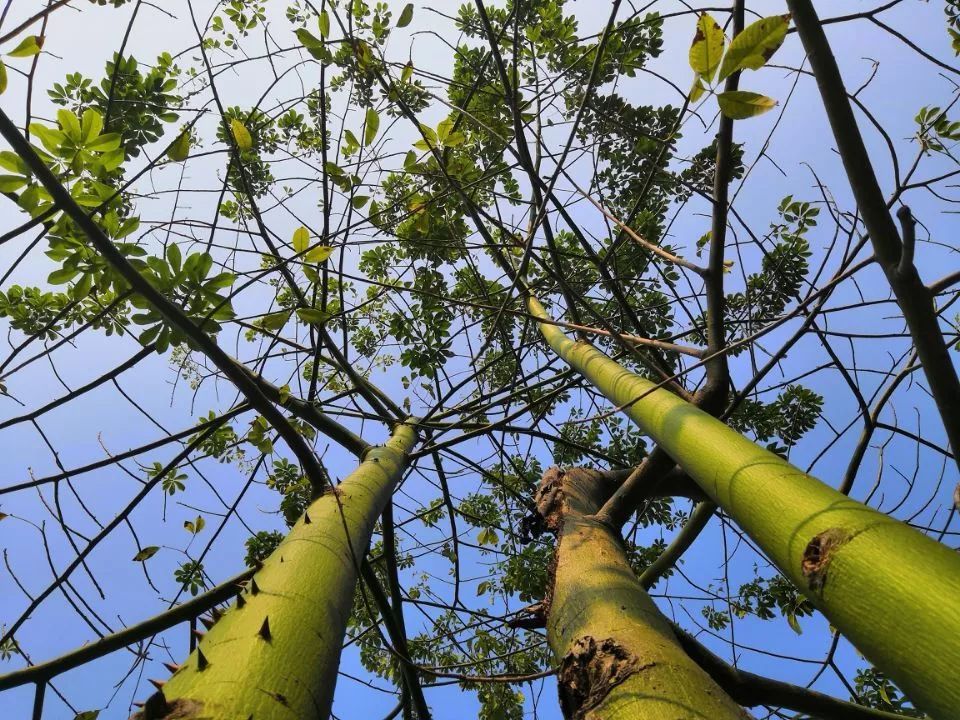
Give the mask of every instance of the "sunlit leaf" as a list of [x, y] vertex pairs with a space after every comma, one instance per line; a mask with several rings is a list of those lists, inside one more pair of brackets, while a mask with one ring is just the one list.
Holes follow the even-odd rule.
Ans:
[[332, 255], [334, 248], [329, 246], [318, 246], [309, 250], [304, 257], [306, 261], [313, 263], [320, 263], [326, 261]]
[[147, 560], [154, 556], [160, 549], [158, 546], [147, 546], [140, 550], [131, 560], [137, 562], [142, 562]]
[[761, 68], [783, 43], [789, 26], [791, 15], [785, 14], [760, 19], [750, 25], [733, 39], [721, 65], [718, 80], [723, 80], [735, 71], [746, 69], [755, 70]]
[[33, 35], [25, 38], [11, 51], [7, 54], [11, 57], [29, 57], [37, 54], [41, 51], [44, 41], [44, 37]]
[[330, 314], [322, 310], [315, 308], [300, 308], [296, 311], [300, 320], [306, 323], [319, 325], [323, 324], [329, 320]]
[[329, 36], [330, 30], [330, 19], [327, 11], [324, 11], [319, 14], [318, 21], [319, 30], [321, 37], [326, 38]]
[[775, 107], [777, 103], [773, 99], [757, 93], [746, 91], [730, 91], [719, 93], [717, 97], [721, 111], [724, 115], [732, 119], [744, 119], [760, 115]]
[[372, 108], [368, 108], [365, 115], [364, 145], [366, 146], [371, 144], [378, 133], [380, 121], [379, 114]]
[[179, 162], [186, 160], [189, 155], [190, 149], [190, 135], [188, 131], [183, 131], [170, 147], [167, 153], [167, 157], [172, 161]]
[[6, 67], [4, 63], [0, 59], [0, 95], [6, 90], [8, 83], [8, 79]]
[[87, 150], [98, 152], [109, 152], [118, 149], [121, 143], [121, 135], [118, 133], [108, 133], [99, 136], [85, 146]]
[[310, 234], [308, 228], [301, 226], [294, 231], [292, 239], [292, 244], [295, 252], [300, 253], [305, 251], [309, 247], [310, 241]]
[[68, 138], [78, 143], [82, 141], [81, 126], [80, 121], [74, 113], [66, 109], [61, 109], [57, 111], [57, 120], [62, 130]]
[[693, 103], [697, 102], [703, 95], [706, 91], [706, 88], [703, 84], [701, 77], [697, 76], [690, 91], [689, 96], [690, 102]]
[[722, 29], [713, 17], [708, 14], [704, 13], [698, 19], [696, 32], [689, 51], [689, 63], [691, 68], [708, 82], [712, 81], [714, 75], [723, 55], [725, 36]]
[[237, 119], [232, 119], [230, 123], [230, 130], [237, 148], [241, 151], [251, 150], [253, 144], [252, 137], [243, 123]]

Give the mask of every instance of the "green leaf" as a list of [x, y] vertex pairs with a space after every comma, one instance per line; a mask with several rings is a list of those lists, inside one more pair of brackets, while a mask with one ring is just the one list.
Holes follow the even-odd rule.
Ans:
[[105, 153], [118, 149], [121, 143], [121, 135], [118, 133], [107, 133], [100, 136], [84, 146], [89, 151]]
[[707, 82], [711, 81], [721, 61], [725, 44], [725, 36], [722, 29], [713, 17], [705, 13], [700, 15], [697, 24], [697, 29], [689, 51], [689, 63], [691, 68]]
[[297, 38], [308, 52], [316, 59], [323, 59], [325, 47], [322, 41], [318, 39], [305, 29], [302, 28], [295, 31]]
[[327, 11], [322, 11], [318, 17], [318, 24], [321, 37], [326, 38], [329, 36], [330, 30], [330, 19]]
[[477, 537], [477, 541], [479, 545], [484, 546], [488, 545], [492, 546], [496, 545], [499, 539], [497, 534], [493, 528], [487, 527], [480, 531]]
[[177, 162], [185, 161], [189, 155], [190, 149], [190, 136], [188, 131], [183, 131], [170, 147], [167, 153], [167, 157], [172, 161]]
[[263, 315], [259, 322], [260, 326], [269, 331], [277, 331], [283, 328], [289, 318], [289, 311], [280, 311]]
[[356, 196], [351, 200], [351, 204], [354, 209], [360, 209], [364, 207], [370, 199], [369, 196]]
[[747, 91], [729, 91], [717, 94], [717, 97], [721, 111], [724, 115], [732, 119], [744, 119], [760, 115], [775, 107], [777, 103], [772, 99], [763, 95]]
[[68, 138], [78, 143], [82, 142], [82, 138], [80, 121], [74, 113], [66, 109], [61, 109], [57, 111], [57, 120], [62, 130]]
[[402, 10], [397, 23], [397, 27], [400, 28], [406, 27], [412, 20], [414, 8], [412, 3], [408, 3]]
[[295, 252], [300, 253], [306, 251], [310, 243], [310, 232], [306, 227], [301, 226], [294, 231], [292, 239], [292, 244]]
[[63, 284], [68, 282], [74, 278], [80, 271], [75, 268], [62, 268], [51, 272], [48, 276], [47, 281], [52, 284]]
[[7, 54], [11, 57], [29, 57], [38, 54], [42, 49], [44, 38], [41, 36], [32, 35], [25, 38], [12, 51]]
[[249, 132], [243, 123], [237, 119], [232, 119], [230, 123], [230, 128], [232, 136], [237, 147], [241, 151], [250, 150], [253, 146], [252, 138]]
[[378, 113], [372, 108], [368, 108], [366, 112], [365, 119], [364, 146], [367, 146], [371, 144], [375, 138], [378, 132], [380, 121]]
[[6, 90], [8, 84], [8, 80], [6, 67], [4, 63], [0, 59], [0, 95]]
[[88, 711], [84, 711], [76, 714], [74, 720], [97, 720], [100, 714], [100, 710], [90, 710]]
[[93, 108], [89, 108], [83, 112], [81, 120], [81, 138], [84, 143], [88, 142], [99, 136], [103, 128], [103, 119], [99, 112]]
[[308, 262], [315, 263], [320, 263], [325, 261], [332, 255], [334, 248], [329, 246], [317, 246], [308, 251], [303, 258]]
[[797, 635], [802, 635], [802, 629], [794, 613], [788, 613], [786, 616], [788, 623]]
[[174, 273], [179, 273], [182, 266], [182, 253], [178, 245], [174, 242], [169, 244], [166, 250], [166, 258]]
[[26, 178], [16, 175], [8, 175], [0, 175], [0, 193], [7, 193], [15, 191], [27, 184]]
[[316, 308], [299, 308], [296, 312], [301, 321], [310, 324], [321, 325], [328, 321], [331, 315], [327, 312]]
[[291, 389], [289, 385], [285, 384], [279, 388], [279, 395], [278, 400], [281, 405], [284, 405], [291, 396]]
[[414, 67], [412, 61], [408, 61], [405, 65], [401, 73], [401, 82], [409, 82], [413, 75]]
[[160, 549], [158, 546], [148, 546], [140, 550], [131, 560], [137, 562], [142, 562], [154, 556]]
[[749, 69], [755, 70], [763, 67], [782, 44], [788, 30], [791, 14], [784, 14], [760, 19], [750, 25], [733, 39], [721, 65], [718, 80], [722, 80], [738, 70]]

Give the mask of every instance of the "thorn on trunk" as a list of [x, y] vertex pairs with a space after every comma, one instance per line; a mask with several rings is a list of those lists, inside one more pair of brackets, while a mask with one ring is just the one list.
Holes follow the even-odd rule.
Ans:
[[271, 639], [271, 634], [269, 624], [269, 617], [267, 616], [264, 620], [258, 632], [261, 638], [268, 641]]
[[166, 683], [166, 681], [162, 680], [154, 679], [150, 679], [149, 682], [154, 685], [154, 687], [161, 691]]
[[311, 519], [308, 513], [304, 511], [304, 524], [311, 524]]
[[206, 629], [209, 630], [213, 627], [215, 623], [215, 619], [209, 618], [205, 616], [200, 616], [199, 619]]
[[251, 578], [250, 585], [250, 591], [251, 595], [255, 595], [259, 593], [260, 589], [255, 579], [256, 578]]
[[241, 593], [237, 595], [237, 599], [236, 600], [238, 609], [243, 608], [246, 603], [246, 599], [242, 593]]
[[202, 640], [205, 636], [206, 635], [206, 631], [202, 631], [197, 629], [193, 629], [192, 633], [197, 640], [198, 641]]
[[169, 670], [171, 674], [175, 674], [180, 668], [180, 666], [176, 664], [172, 663], [164, 662], [163, 666]]
[[197, 651], [197, 655], [198, 671], [204, 671], [209, 664], [209, 662], [198, 646]]

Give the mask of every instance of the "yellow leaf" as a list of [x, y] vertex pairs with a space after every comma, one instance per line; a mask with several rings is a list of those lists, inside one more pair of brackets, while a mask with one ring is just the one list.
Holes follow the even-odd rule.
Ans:
[[292, 242], [295, 252], [300, 253], [304, 252], [309, 247], [310, 239], [310, 235], [309, 231], [306, 227], [301, 226], [293, 233]]
[[6, 90], [8, 82], [7, 71], [4, 63], [0, 59], [0, 95]]
[[745, 91], [729, 91], [717, 94], [717, 97], [721, 112], [726, 116], [732, 119], [744, 119], [760, 115], [775, 107], [777, 103], [773, 99], [756, 93]]
[[721, 65], [718, 80], [722, 80], [738, 70], [749, 69], [755, 70], [763, 67], [770, 58], [782, 44], [788, 30], [791, 14], [761, 18], [750, 25], [733, 39]]
[[12, 51], [7, 54], [11, 57], [29, 57], [37, 54], [41, 51], [44, 41], [44, 36], [34, 36], [25, 37]]
[[705, 13], [700, 15], [697, 24], [697, 29], [689, 53], [689, 63], [692, 69], [707, 82], [711, 81], [722, 58], [725, 42], [724, 32], [713, 17]]
[[189, 155], [190, 147], [190, 137], [188, 131], [184, 131], [174, 142], [170, 147], [167, 153], [167, 157], [172, 161], [179, 162], [186, 160]]
[[239, 150], [244, 151], [251, 149], [253, 145], [252, 137], [247, 129], [242, 122], [236, 119], [232, 119], [230, 123], [230, 128], [235, 144]]
[[326, 261], [332, 255], [334, 248], [329, 246], [318, 246], [313, 248], [306, 253], [305, 258], [308, 262], [315, 263], [320, 263]]
[[695, 103], [702, 97], [706, 90], [699, 75], [697, 76], [691, 89], [689, 95], [690, 102]]

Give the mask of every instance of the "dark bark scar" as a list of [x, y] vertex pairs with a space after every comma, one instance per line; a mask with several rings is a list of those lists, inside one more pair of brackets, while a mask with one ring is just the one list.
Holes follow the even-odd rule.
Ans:
[[841, 528], [831, 528], [818, 534], [811, 539], [804, 551], [801, 567], [802, 572], [810, 589], [818, 592], [822, 590], [826, 583], [828, 570], [833, 554], [853, 537], [849, 532]]
[[626, 680], [635, 673], [653, 664], [642, 665], [639, 660], [611, 638], [598, 641], [589, 635], [576, 640], [561, 661], [558, 673], [561, 706], [565, 718], [583, 720], [590, 711], [602, 703], [612, 689]]

